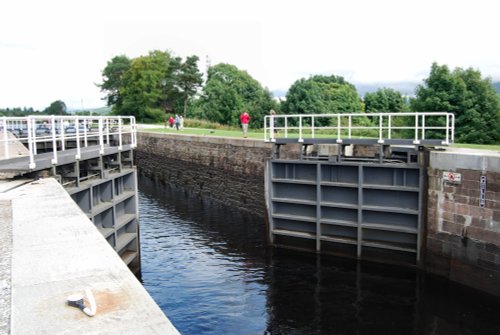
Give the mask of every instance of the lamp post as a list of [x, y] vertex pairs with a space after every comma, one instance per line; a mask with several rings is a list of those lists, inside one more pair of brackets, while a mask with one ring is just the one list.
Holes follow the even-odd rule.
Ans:
[[163, 89], [163, 97], [164, 101], [163, 102], [163, 107], [165, 112], [164, 125], [165, 130], [167, 126], [167, 110], [166, 93], [166, 86], [167, 82], [166, 79], [163, 79], [161, 82]]

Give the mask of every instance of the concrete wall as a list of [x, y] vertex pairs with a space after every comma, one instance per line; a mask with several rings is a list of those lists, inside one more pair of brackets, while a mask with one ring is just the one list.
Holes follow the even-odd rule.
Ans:
[[[446, 277], [454, 281], [500, 296], [500, 153], [461, 150], [461, 152], [432, 152], [430, 156], [428, 200], [426, 270], [433, 273]], [[461, 178], [460, 183], [450, 181], [443, 177], [443, 173], [449, 172], [459, 173]], [[484, 192], [484, 207], [480, 206], [481, 190], [481, 176], [487, 177]]]
[[222, 203], [248, 211], [263, 217], [265, 212], [264, 187], [264, 172], [265, 162], [271, 155], [272, 146], [260, 140], [199, 136], [189, 135], [176, 135], [140, 132], [138, 136], [138, 146], [136, 150], [136, 161], [139, 171], [161, 182], [185, 188], [196, 193], [210, 197]]

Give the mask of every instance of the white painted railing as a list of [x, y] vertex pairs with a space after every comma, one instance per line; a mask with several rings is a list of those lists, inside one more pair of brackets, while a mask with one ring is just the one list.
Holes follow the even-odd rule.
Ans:
[[[35, 168], [35, 157], [37, 153], [37, 144], [44, 142], [51, 143], [53, 153], [52, 164], [58, 164], [58, 152], [64, 151], [68, 140], [74, 140], [76, 144], [76, 152], [75, 159], [81, 159], [81, 148], [88, 147], [90, 142], [98, 144], [97, 150], [103, 155], [104, 148], [112, 145], [110, 140], [115, 134], [119, 150], [122, 150], [124, 144], [130, 144], [133, 149], [137, 146], [137, 128], [134, 116], [48, 116], [43, 116], [11, 117], [0, 117], [0, 143], [3, 150], [3, 159], [8, 159], [16, 156], [11, 148], [11, 144], [18, 142], [22, 143], [28, 147], [30, 160], [29, 165], [30, 170]], [[124, 143], [124, 137], [127, 133], [127, 143]]]
[[348, 139], [362, 139], [371, 138], [376, 139], [378, 143], [382, 144], [389, 140], [408, 140], [417, 145], [426, 140], [439, 140], [443, 146], [454, 142], [454, 129], [455, 117], [453, 113], [437, 112], [422, 112], [420, 113], [372, 113], [316, 114], [274, 115], [265, 116], [264, 125], [264, 141], [269, 142], [275, 142], [277, 138], [297, 139], [298, 142], [303, 142], [305, 138], [334, 138], [338, 144]]

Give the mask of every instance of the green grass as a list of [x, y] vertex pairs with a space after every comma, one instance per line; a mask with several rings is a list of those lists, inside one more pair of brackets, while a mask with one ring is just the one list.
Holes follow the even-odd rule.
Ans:
[[[148, 131], [163, 133], [181, 134], [192, 135], [212, 136], [221, 137], [235, 137], [242, 138], [243, 134], [241, 130], [234, 130], [216, 129], [194, 128], [185, 128], [182, 130], [177, 131], [175, 128], [167, 128], [161, 127], [148, 129], [146, 130]], [[248, 135], [249, 138], [262, 139], [264, 138], [263, 132], [257, 132], [249, 130]]]
[[452, 145], [453, 147], [462, 148], [476, 149], [485, 150], [489, 150], [500, 151], [500, 145], [493, 145], [473, 144], [469, 144], [455, 143]]

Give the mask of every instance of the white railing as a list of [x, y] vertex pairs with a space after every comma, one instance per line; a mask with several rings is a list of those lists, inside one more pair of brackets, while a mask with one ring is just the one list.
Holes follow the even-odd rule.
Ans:
[[[3, 153], [3, 159], [7, 159], [17, 157], [11, 147], [14, 143], [21, 143], [28, 147], [30, 161], [29, 168], [34, 170], [38, 143], [51, 143], [53, 155], [52, 164], [58, 164], [58, 152], [64, 151], [68, 140], [74, 140], [76, 144], [75, 160], [79, 160], [81, 156], [81, 149], [89, 146], [90, 142], [94, 146], [98, 145], [97, 149], [102, 155], [106, 146], [111, 146], [110, 138], [115, 135], [118, 145], [118, 149], [122, 150], [124, 144], [129, 144], [134, 149], [137, 145], [137, 128], [134, 116], [49, 116], [10, 117], [0, 117], [0, 142]], [[123, 137], [128, 134], [126, 143]]]
[[453, 113], [437, 112], [423, 112], [421, 113], [372, 113], [316, 114], [274, 115], [265, 116], [264, 123], [264, 141], [269, 142], [275, 142], [277, 138], [297, 139], [298, 142], [303, 142], [305, 138], [334, 138], [338, 144], [345, 140], [373, 138], [382, 145], [387, 140], [408, 140], [417, 145], [426, 140], [439, 140], [443, 146], [454, 142], [454, 129], [455, 117]]

